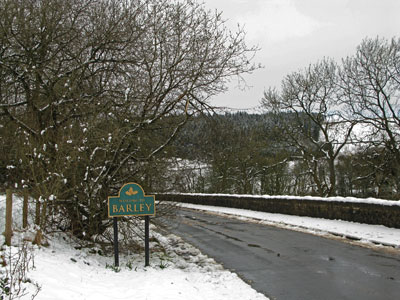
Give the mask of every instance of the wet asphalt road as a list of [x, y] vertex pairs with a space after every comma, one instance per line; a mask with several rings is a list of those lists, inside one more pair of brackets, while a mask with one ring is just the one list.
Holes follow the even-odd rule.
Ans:
[[172, 232], [180, 236], [220, 263], [226, 268], [234, 271], [254, 288], [272, 299], [285, 300], [339, 300], [343, 299], [356, 300], [392, 300], [400, 299], [400, 250], [378, 250], [361, 247], [340, 241], [275, 227], [237, 220], [190, 210], [183, 209], [179, 212], [179, 216], [172, 227]]

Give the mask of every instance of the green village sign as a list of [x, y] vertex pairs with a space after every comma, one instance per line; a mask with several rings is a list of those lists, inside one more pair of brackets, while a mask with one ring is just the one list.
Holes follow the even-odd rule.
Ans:
[[145, 216], [145, 266], [149, 266], [149, 224], [150, 216], [155, 216], [156, 209], [155, 208], [155, 196], [146, 196], [141, 186], [135, 183], [128, 183], [123, 185], [119, 192], [118, 196], [108, 196], [108, 217], [113, 218], [114, 240], [114, 246], [115, 266], [118, 267], [119, 265], [118, 236], [118, 217], [131, 216]]
[[109, 217], [136, 216], [155, 216], [155, 196], [146, 196], [141, 186], [135, 183], [126, 183], [120, 190], [118, 196], [108, 196], [108, 213]]

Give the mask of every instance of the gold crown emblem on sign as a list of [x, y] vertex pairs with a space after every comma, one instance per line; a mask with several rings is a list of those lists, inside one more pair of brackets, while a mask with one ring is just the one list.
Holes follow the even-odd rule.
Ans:
[[134, 191], [132, 187], [130, 187], [130, 188], [126, 193], [126, 195], [130, 196], [135, 195], [139, 192], [138, 191]]

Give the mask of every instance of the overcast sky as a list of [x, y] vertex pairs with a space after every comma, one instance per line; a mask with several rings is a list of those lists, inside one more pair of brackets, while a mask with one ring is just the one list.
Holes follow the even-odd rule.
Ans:
[[245, 90], [237, 89], [237, 81], [232, 81], [229, 91], [211, 99], [211, 105], [241, 109], [253, 108], [258, 106], [264, 90], [271, 86], [279, 86], [282, 79], [285, 75], [303, 68], [325, 57], [330, 57], [339, 62], [342, 58], [354, 54], [357, 47], [365, 37], [400, 37], [400, 0], [204, 0], [206, 7], [215, 10], [222, 11], [224, 18], [228, 20], [228, 26], [235, 28], [238, 23], [244, 26], [247, 33], [247, 40], [249, 45], [258, 45], [262, 49], [256, 54], [255, 62], [260, 63], [266, 67], [245, 77], [247, 83], [250, 87]]

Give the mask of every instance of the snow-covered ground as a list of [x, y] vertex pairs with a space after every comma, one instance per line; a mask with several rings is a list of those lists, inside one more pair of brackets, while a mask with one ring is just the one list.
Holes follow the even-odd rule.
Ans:
[[63, 239], [64, 235], [52, 237], [49, 247], [35, 251], [35, 269], [31, 271], [30, 278], [41, 285], [41, 290], [36, 299], [43, 300], [66, 300], [77, 299], [81, 300], [136, 299], [161, 300], [159, 299], [184, 300], [217, 299], [250, 300], [255, 299], [262, 300], [267, 299], [241, 280], [237, 275], [224, 269], [213, 260], [200, 253], [200, 251], [184, 242], [176, 236], [169, 236], [159, 239], [166, 247], [166, 253], [152, 253], [150, 262], [151, 266], [145, 268], [143, 253], [138, 254], [124, 255], [120, 257], [120, 268], [118, 272], [109, 267], [113, 265], [113, 258], [88, 253], [91, 249], [76, 250], [72, 241], [67, 242]]
[[[97, 248], [79, 248], [79, 241], [63, 233], [48, 235], [49, 247], [34, 247], [34, 267], [27, 276], [42, 287], [36, 299], [42, 300], [85, 299], [158, 299], [192, 299], [266, 300], [265, 296], [256, 292], [235, 274], [224, 269], [211, 258], [204, 255], [197, 249], [176, 236], [159, 234], [152, 226], [151, 234], [155, 242], [150, 243], [152, 251], [150, 262], [151, 266], [144, 268], [144, 253], [125, 253], [120, 255], [120, 267], [117, 271], [112, 268], [114, 258], [109, 255], [100, 255]], [[400, 247], [400, 229], [388, 228], [383, 226], [360, 224], [337, 220], [330, 220], [265, 213], [246, 210], [188, 204], [180, 204], [184, 207], [203, 210], [272, 225], [324, 235], [332, 234], [354, 238], [371, 245], [378, 244]], [[0, 194], [0, 231], [4, 229], [4, 207], [5, 197]], [[13, 241], [16, 246], [17, 240], [30, 233], [16, 232]], [[20, 200], [18, 197], [15, 202], [14, 214], [20, 213]], [[34, 286], [28, 283], [25, 286], [33, 291]], [[0, 243], [4, 244], [4, 237], [0, 235]], [[17, 221], [14, 227], [19, 228], [21, 222]], [[21, 299], [31, 299], [29, 294]], [[11, 247], [11, 251], [16, 251], [17, 247]], [[3, 254], [10, 250], [3, 248]]]
[[[158, 300], [162, 299], [181, 300], [219, 299], [224, 300], [266, 300], [267, 298], [253, 289], [235, 274], [225, 269], [211, 258], [204, 255], [198, 250], [175, 235], [163, 235], [157, 232], [152, 224], [150, 232], [151, 247], [150, 267], [144, 267], [144, 252], [120, 253], [120, 269], [113, 268], [114, 260], [112, 255], [99, 255], [99, 247], [91, 248], [81, 248], [78, 241], [64, 232], [45, 236], [49, 243], [49, 247], [41, 247], [33, 246], [34, 266], [28, 273], [28, 277], [33, 283], [37, 283], [41, 288], [35, 299], [42, 300], [106, 300], [139, 299]], [[21, 199], [14, 196], [13, 211], [15, 233], [13, 237], [13, 247], [3, 247], [0, 254], [8, 258], [10, 252], [16, 253], [21, 240], [32, 237], [34, 229], [30, 228], [27, 232], [18, 230], [21, 226]], [[0, 194], [0, 230], [4, 231], [5, 196]], [[20, 299], [29, 300], [36, 289], [33, 284], [27, 283], [23, 286], [30, 292]], [[4, 278], [5, 270], [0, 263], [0, 279]], [[0, 245], [4, 244], [4, 236], [0, 234]]]

